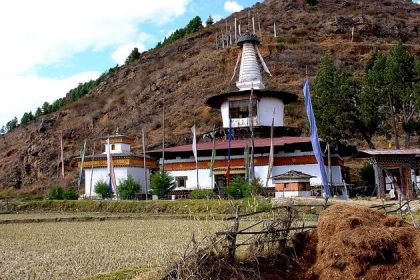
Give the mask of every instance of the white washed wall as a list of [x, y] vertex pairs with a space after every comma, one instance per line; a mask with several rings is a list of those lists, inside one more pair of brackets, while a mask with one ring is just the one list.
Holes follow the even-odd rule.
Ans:
[[284, 126], [284, 105], [281, 99], [270, 97], [262, 97], [258, 103], [258, 124], [264, 126], [271, 126], [273, 115], [273, 111], [275, 108], [274, 126]]
[[[306, 164], [304, 165], [296, 165], [274, 166], [272, 172], [271, 176], [273, 176], [285, 173], [291, 170], [299, 171], [317, 177], [310, 179], [311, 185], [320, 185], [322, 184], [320, 175], [320, 171], [317, 164]], [[196, 188], [196, 170], [182, 170], [180, 171], [170, 171], [169, 174], [174, 177], [183, 176], [187, 176], [186, 188], [180, 188], [176, 190], [191, 190]], [[209, 175], [210, 169], [199, 169], [199, 180], [200, 188], [211, 188], [211, 178]], [[255, 176], [260, 178], [265, 186], [267, 175], [268, 170], [268, 166], [255, 166]], [[341, 167], [339, 166], [332, 166], [333, 180], [333, 184], [342, 184]], [[271, 178], [268, 181], [268, 187], [273, 187], [274, 185]]]
[[[114, 170], [117, 185], [119, 185], [121, 181], [127, 179], [128, 175], [131, 175], [135, 181], [137, 181], [142, 187], [142, 191], [146, 190], [145, 189], [145, 184], [144, 173], [143, 168], [135, 167], [115, 167]], [[94, 187], [97, 182], [102, 180], [108, 183], [109, 179], [108, 174], [106, 166], [105, 168], [93, 168], [92, 186], [92, 190], [91, 195], [96, 197], [97, 195], [94, 191]], [[85, 172], [85, 196], [89, 197], [90, 193], [90, 184], [92, 169], [88, 168], [84, 170]], [[147, 168], [147, 174], [148, 180], [150, 177], [150, 172]], [[148, 185], [150, 189], [150, 184], [148, 181]]]

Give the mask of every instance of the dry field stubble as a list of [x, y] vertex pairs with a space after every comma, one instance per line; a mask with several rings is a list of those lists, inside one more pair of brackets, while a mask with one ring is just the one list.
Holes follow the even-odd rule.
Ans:
[[174, 220], [127, 220], [88, 222], [78, 222], [10, 224], [0, 225], [0, 263], [1, 279], [75, 279], [113, 271], [126, 267], [133, 266], [155, 267], [164, 266], [170, 261], [174, 260], [190, 240], [194, 231], [197, 240], [224, 227], [224, 223], [220, 221], [201, 221], [172, 219]]

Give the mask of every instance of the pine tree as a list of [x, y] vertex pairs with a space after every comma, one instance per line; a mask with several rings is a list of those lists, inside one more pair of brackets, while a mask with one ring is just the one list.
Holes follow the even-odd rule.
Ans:
[[136, 60], [140, 57], [140, 54], [137, 47], [135, 47], [127, 58], [125, 62], [125, 64], [128, 64]]

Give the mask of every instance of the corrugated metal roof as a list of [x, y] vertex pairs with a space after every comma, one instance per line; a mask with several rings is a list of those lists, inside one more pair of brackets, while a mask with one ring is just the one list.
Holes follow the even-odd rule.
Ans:
[[413, 148], [411, 149], [377, 149], [360, 150], [360, 152], [365, 154], [373, 156], [374, 155], [412, 155], [416, 156], [420, 155], [420, 149]]
[[[283, 146], [289, 144], [301, 143], [305, 143], [310, 142], [310, 137], [279, 137], [277, 138], [273, 138], [273, 146]], [[192, 145], [191, 144], [166, 148], [165, 149], [165, 153], [169, 153], [184, 152], [192, 151]], [[251, 145], [251, 139], [242, 139], [238, 140], [231, 140], [231, 149], [240, 148], [245, 148], [246, 145]], [[270, 138], [256, 138], [254, 141], [254, 147], [270, 147]], [[205, 142], [203, 143], [197, 143], [197, 151], [212, 150], [212, 142]], [[216, 141], [216, 149], [219, 150], [228, 149], [229, 143], [227, 140], [222, 141]], [[163, 149], [159, 149], [155, 150], [149, 151], [146, 153], [152, 153], [161, 152]]]

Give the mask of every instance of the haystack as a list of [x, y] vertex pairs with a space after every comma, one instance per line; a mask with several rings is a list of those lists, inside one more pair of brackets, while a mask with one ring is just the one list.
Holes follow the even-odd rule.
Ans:
[[330, 207], [320, 215], [317, 232], [318, 242], [316, 249], [317, 256], [315, 263], [306, 278], [335, 279], [420, 279], [420, 231], [397, 217], [386, 216], [377, 211], [365, 207], [345, 204], [337, 204]]

